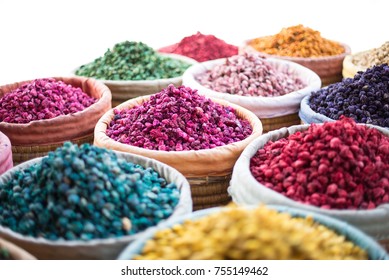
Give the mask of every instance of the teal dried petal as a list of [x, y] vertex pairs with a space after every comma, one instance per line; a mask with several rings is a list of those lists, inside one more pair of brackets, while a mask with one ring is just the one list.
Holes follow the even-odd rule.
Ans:
[[[111, 151], [86, 144], [79, 146], [66, 142], [62, 147], [51, 153], [39, 163], [20, 171], [15, 172], [9, 182], [0, 185], [0, 224], [22, 234], [54, 240], [60, 239], [71, 240], [87, 240], [99, 238], [117, 237], [136, 233], [156, 224], [169, 216], [160, 215], [161, 209], [171, 209], [170, 216], [178, 202], [179, 191], [174, 183], [169, 183], [152, 169], [129, 163], [122, 159], [117, 158], [116, 154]], [[130, 219], [132, 224], [131, 230], [127, 231], [122, 228], [121, 221], [124, 216]], [[155, 205], [148, 209], [147, 205]], [[158, 194], [164, 194], [161, 199]], [[147, 219], [144, 218], [147, 211]]]

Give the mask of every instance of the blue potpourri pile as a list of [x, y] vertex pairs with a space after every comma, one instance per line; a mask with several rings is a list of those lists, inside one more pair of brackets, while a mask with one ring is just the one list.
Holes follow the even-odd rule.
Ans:
[[309, 101], [311, 109], [316, 112], [335, 120], [339, 120], [340, 116], [344, 115], [353, 119], [357, 122], [371, 124], [383, 127], [389, 127], [389, 67], [386, 63], [378, 66], [374, 66], [368, 69], [364, 72], [360, 71], [352, 78], [346, 78], [341, 82], [333, 84], [312, 93]]
[[10, 180], [4, 184], [0, 184], [0, 225], [7, 227], [14, 231], [23, 235], [45, 238], [51, 240], [89, 240], [99, 238], [106, 238], [117, 237], [134, 234], [154, 225], [170, 216], [178, 202], [180, 193], [175, 183], [169, 183], [151, 168], [146, 168], [117, 157], [114, 152], [86, 144], [78, 146], [67, 141], [63, 146], [52, 152], [40, 162], [22, 170], [15, 172]]

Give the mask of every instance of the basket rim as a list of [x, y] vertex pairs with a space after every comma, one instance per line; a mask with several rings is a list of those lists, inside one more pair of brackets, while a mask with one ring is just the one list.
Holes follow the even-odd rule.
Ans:
[[0, 248], [4, 248], [8, 250], [10, 254], [12, 260], [36, 260], [36, 257], [34, 256], [24, 249], [6, 239], [0, 237]]

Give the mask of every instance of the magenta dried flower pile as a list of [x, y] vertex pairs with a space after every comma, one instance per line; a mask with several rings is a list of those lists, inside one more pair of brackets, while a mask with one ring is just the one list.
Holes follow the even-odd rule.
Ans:
[[172, 151], [181, 151], [207, 149], [225, 145], [235, 142], [243, 140], [253, 132], [250, 123], [246, 120], [241, 119], [235, 114], [235, 110], [231, 107], [221, 105], [205, 97], [198, 94], [197, 91], [188, 87], [181, 86], [177, 88], [172, 85], [170, 85], [158, 93], [151, 96], [149, 100], [138, 106], [128, 109], [114, 109], [114, 117], [107, 129], [107, 135], [111, 138], [119, 142], [151, 150]]
[[217, 92], [233, 94], [243, 96], [281, 96], [303, 88], [306, 86], [296, 73], [288, 68], [278, 69], [274, 66], [265, 58], [255, 53], [245, 53], [227, 58], [223, 64], [217, 65], [210, 70], [196, 77], [197, 81], [204, 86]]
[[253, 176], [263, 185], [296, 201], [328, 209], [373, 209], [381, 204], [389, 202], [389, 138], [377, 130], [363, 125], [357, 125], [351, 118], [341, 117], [340, 121], [323, 123], [323, 125], [313, 124], [305, 131], [300, 131], [280, 140], [268, 142], [251, 160], [250, 169]]
[[97, 99], [89, 96], [80, 89], [73, 86], [52, 78], [46, 78], [42, 79], [38, 79], [28, 82], [6, 94], [0, 98], [0, 122], [15, 123], [28, 123], [32, 121], [39, 120], [50, 119], [62, 115], [67, 115], [81, 111], [95, 103]]

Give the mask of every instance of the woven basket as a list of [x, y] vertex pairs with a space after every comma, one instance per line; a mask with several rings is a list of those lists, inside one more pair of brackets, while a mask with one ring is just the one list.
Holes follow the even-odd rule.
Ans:
[[[101, 118], [96, 126], [95, 132], [94, 145], [119, 151], [136, 154], [156, 159], [169, 165], [175, 168], [183, 174], [188, 180], [191, 186], [193, 205], [194, 210], [217, 206], [224, 205], [230, 201], [227, 189], [234, 164], [239, 155], [248, 144], [262, 133], [262, 126], [260, 120], [251, 112], [237, 105], [218, 99], [211, 98], [214, 102], [233, 107], [239, 117], [247, 119], [250, 123], [253, 129], [253, 133], [247, 138], [241, 141], [220, 147], [195, 151], [155, 151], [124, 144], [113, 140], [106, 135], [106, 130], [114, 115], [113, 109], [109, 111]], [[128, 101], [116, 107], [116, 109], [120, 109], [131, 108], [149, 100], [150, 96], [143, 96]]]
[[[41, 157], [47, 155], [50, 151], [54, 151], [59, 147], [63, 146], [63, 142], [59, 143], [55, 143], [47, 145], [33, 146], [13, 146], [12, 149], [13, 160], [16, 165], [34, 158]], [[71, 143], [72, 142], [79, 145], [86, 143], [93, 144], [93, 133], [92, 133], [84, 137], [76, 139], [71, 139]]]
[[226, 58], [199, 63], [188, 68], [183, 75], [183, 85], [198, 90], [198, 93], [212, 98], [219, 98], [243, 107], [253, 112], [262, 122], [264, 133], [279, 128], [296, 124], [300, 122], [297, 112], [298, 112], [302, 98], [314, 91], [320, 89], [321, 83], [319, 76], [309, 69], [298, 64], [292, 62], [269, 58], [268, 61], [271, 65], [280, 71], [286, 70], [294, 73], [307, 85], [304, 88], [281, 96], [272, 97], [254, 96], [242, 96], [219, 92], [210, 89], [204, 86], [197, 81], [196, 77], [202, 74], [218, 65], [225, 63]]
[[310, 69], [319, 75], [320, 79], [321, 77], [322, 86], [326, 86], [333, 83], [339, 82], [343, 79], [342, 73], [343, 65], [343, 61], [346, 55], [350, 55], [351, 51], [350, 47], [346, 44], [338, 42], [340, 44], [344, 47], [345, 51], [344, 53], [338, 55], [322, 57], [314, 58], [292, 57], [271, 55], [266, 53], [255, 50], [250, 44], [251, 40], [246, 40], [243, 44], [241, 51], [252, 51], [257, 52], [266, 57], [276, 58], [291, 61], [297, 63]]
[[287, 115], [279, 117], [269, 118], [262, 118], [260, 119], [262, 123], [263, 127], [263, 131], [264, 133], [284, 127], [287, 127], [300, 124], [301, 120], [297, 112], [293, 114]]
[[29, 253], [28, 252], [12, 243], [1, 238], [0, 239], [0, 249], [4, 249], [8, 251], [10, 255], [10, 259], [13, 260], [36, 260], [36, 258]]
[[[371, 236], [383, 244], [389, 244], [389, 203], [379, 205], [376, 209], [364, 210], [350, 210], [324, 209], [311, 205], [304, 204], [293, 200], [265, 186], [256, 180], [250, 170], [250, 161], [253, 156], [270, 141], [274, 141], [286, 137], [299, 131], [304, 131], [308, 129], [310, 125], [298, 125], [280, 129], [262, 135], [250, 143], [245, 149], [235, 164], [232, 177], [228, 191], [235, 203], [246, 206], [257, 205], [260, 203], [271, 205], [279, 205], [301, 209], [333, 217], [344, 221], [358, 228]], [[367, 125], [378, 130], [389, 138], [389, 131], [377, 126]], [[361, 126], [366, 124], [357, 124]]]
[[[175, 77], [163, 79], [150, 80], [128, 81], [102, 80], [98, 80], [103, 83], [110, 89], [112, 96], [112, 100], [111, 102], [113, 108], [128, 100], [141, 96], [153, 94], [159, 92], [170, 84], [172, 84], [179, 87], [182, 83], [182, 76], [178, 76], [180, 77]], [[198, 62], [188, 57], [175, 54], [165, 54], [161, 53], [161, 56], [164, 56], [183, 61], [193, 65]], [[72, 75], [75, 75], [75, 69], [72, 73]]]
[[[93, 79], [80, 77], [54, 77], [54, 79], [62, 81], [75, 87], [79, 87], [87, 94], [98, 99], [95, 103], [82, 111], [67, 115], [63, 115], [50, 119], [35, 121], [25, 124], [19, 124], [0, 122], [0, 131], [7, 135], [11, 142], [12, 146], [13, 161], [15, 165], [33, 158], [43, 156], [54, 150], [66, 141], [72, 141], [78, 144], [87, 143], [93, 143], [94, 127], [98, 120], [107, 110], [111, 109], [111, 93], [107, 86], [100, 82]], [[24, 81], [8, 85], [0, 86], [0, 97], [17, 88], [29, 81]]]
[[202, 178], [198, 178], [188, 179], [191, 186], [191, 191], [193, 203], [193, 210], [197, 210], [219, 206], [225, 205], [232, 201], [227, 191], [231, 177], [231, 174], [227, 176], [213, 176]]
[[[310, 216], [317, 222], [333, 230], [358, 246], [366, 251], [370, 260], [389, 260], [389, 256], [379, 244], [369, 236], [353, 226], [334, 218], [304, 210], [302, 210], [290, 207], [276, 206], [267, 206], [282, 213], [288, 213], [294, 217], [305, 217]], [[228, 211], [228, 207], [214, 207], [216, 208], [206, 209], [182, 216], [170, 221], [163, 223], [156, 227], [151, 229], [140, 238], [126, 247], [117, 258], [119, 260], [131, 260], [141, 253], [147, 241], [153, 238], [156, 232], [173, 227], [174, 225], [181, 224], [185, 221], [190, 220], [194, 220], [216, 213], [223, 211]], [[223, 246], [223, 244], [216, 244], [219, 246]], [[302, 244], [297, 244], [297, 246], [304, 245]], [[258, 248], [259, 251], [262, 248]]]
[[[87, 241], [76, 240], [72, 241], [66, 240], [50, 240], [40, 237], [37, 238], [23, 235], [0, 225], [0, 237], [5, 239], [13, 243], [30, 252], [39, 259], [52, 259], [56, 260], [63, 259], [71, 260], [78, 259], [103, 259], [101, 260], [115, 259], [119, 252], [126, 246], [144, 234], [144, 231], [131, 235], [113, 238], [95, 239]], [[152, 168], [169, 183], [174, 182], [180, 191], [180, 195], [179, 200], [172, 214], [167, 220], [192, 212], [192, 202], [189, 183], [181, 173], [169, 166], [153, 159], [147, 158], [137, 155], [119, 152], [115, 152], [118, 157], [130, 162], [141, 165], [146, 168]], [[0, 186], [8, 182], [12, 175], [19, 170], [26, 169], [32, 165], [40, 162], [43, 158], [36, 158], [23, 163], [9, 170], [0, 177]]]
[[0, 131], [0, 175], [9, 169], [13, 167], [12, 150], [10, 141], [8, 137]]

